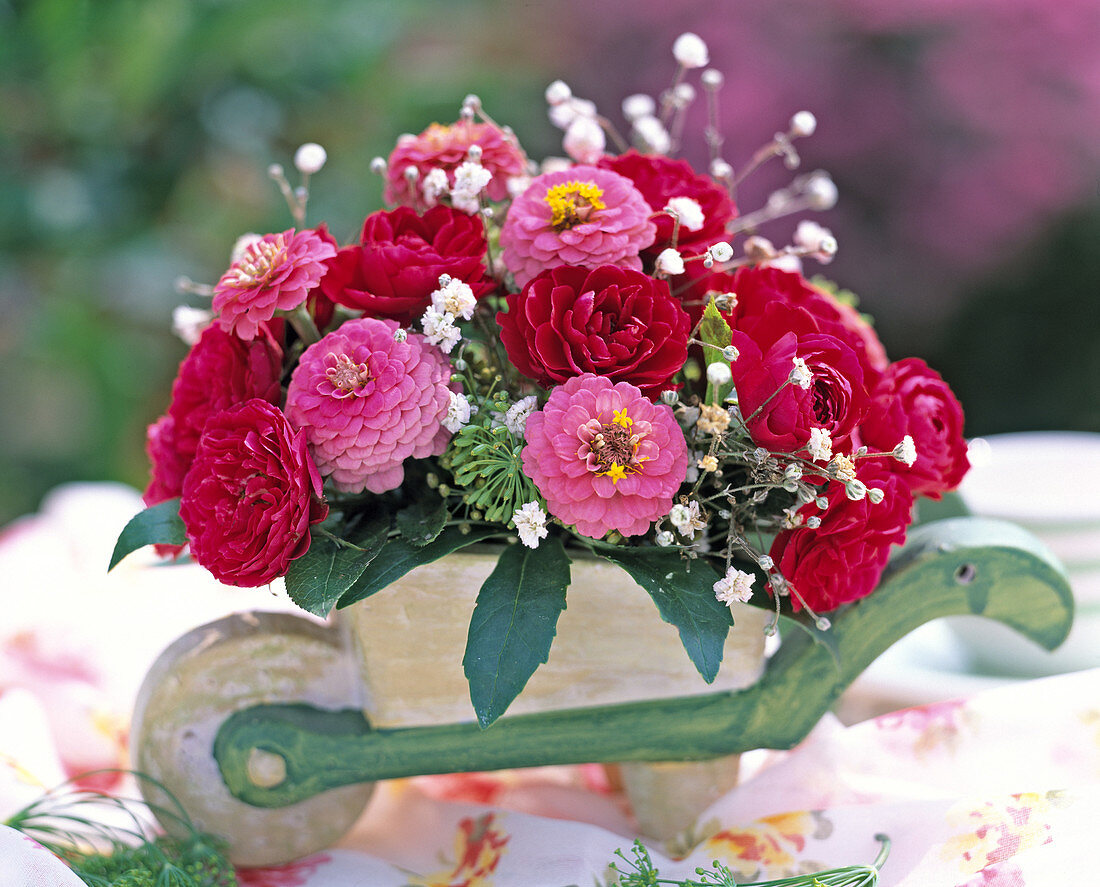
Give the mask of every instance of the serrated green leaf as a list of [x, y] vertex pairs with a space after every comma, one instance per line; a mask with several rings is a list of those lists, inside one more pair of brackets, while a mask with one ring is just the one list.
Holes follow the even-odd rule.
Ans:
[[418, 501], [398, 511], [396, 515], [396, 525], [403, 539], [415, 546], [422, 547], [433, 541], [441, 532], [448, 518], [446, 504], [441, 498], [435, 501], [426, 503]]
[[112, 569], [126, 556], [136, 550], [150, 544], [183, 545], [187, 542], [185, 526], [179, 516], [180, 498], [168, 500], [146, 509], [134, 516], [127, 524], [119, 536], [111, 556], [108, 572]]
[[685, 562], [674, 549], [622, 548], [597, 549], [596, 554], [622, 567], [649, 593], [656, 605], [662, 619], [676, 627], [685, 650], [702, 677], [708, 684], [715, 679], [723, 656], [725, 640], [732, 622], [729, 609], [716, 599], [713, 586], [718, 577], [711, 566], [702, 561]]
[[722, 349], [732, 343], [732, 330], [717, 308], [712, 299], [705, 308], [701, 322], [699, 332], [701, 340], [707, 344]]
[[540, 664], [547, 662], [559, 615], [566, 608], [566, 592], [570, 577], [570, 560], [558, 538], [547, 538], [535, 550], [517, 544], [505, 548], [496, 566], [481, 588], [471, 620], [463, 666], [470, 688], [471, 698], [480, 726], [487, 727], [503, 714]]
[[462, 533], [458, 527], [448, 527], [428, 545], [415, 546], [400, 538], [390, 539], [375, 558], [368, 564], [361, 575], [337, 602], [337, 608], [343, 608], [372, 595], [383, 589], [420, 565], [432, 562], [455, 551], [502, 533], [501, 527], [474, 527], [467, 533]]
[[348, 539], [356, 548], [342, 546], [330, 538], [315, 535], [307, 553], [291, 562], [285, 580], [288, 594], [294, 603], [313, 615], [326, 617], [340, 598], [359, 578], [370, 563], [384, 547], [389, 529], [389, 515], [370, 520], [362, 528], [351, 533]]
[[[700, 325], [699, 335], [703, 342], [718, 349], [723, 349], [732, 343], [732, 330], [717, 308], [712, 298], [706, 307]], [[715, 385], [708, 380], [705, 397], [705, 402], [709, 404], [722, 403], [733, 388], [732, 384]], [[723, 358], [716, 357], [712, 348], [705, 349], [704, 359], [707, 364]]]

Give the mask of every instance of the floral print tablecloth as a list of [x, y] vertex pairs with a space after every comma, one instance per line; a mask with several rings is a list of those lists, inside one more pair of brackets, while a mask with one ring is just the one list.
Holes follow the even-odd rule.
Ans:
[[[1096, 883], [1095, 833], [1100, 821], [1100, 671], [1088, 671], [998, 688], [967, 699], [904, 710], [845, 728], [830, 717], [793, 752], [757, 752], [745, 757], [743, 784], [714, 803], [687, 832], [665, 845], [649, 844], [663, 877], [684, 877], [717, 858], [745, 880], [873, 860], [876, 832], [888, 833], [894, 846], [879, 883], [909, 887], [1033, 887]], [[153, 569], [137, 555], [108, 577], [103, 570], [117, 531], [139, 507], [137, 493], [123, 488], [95, 485], [63, 488], [33, 516], [0, 533], [0, 566], [5, 618], [0, 624], [0, 822], [51, 785], [92, 768], [126, 766], [127, 715], [145, 670], [162, 647], [192, 626], [240, 608], [291, 609], [286, 602], [262, 592], [224, 589], [196, 568]], [[607, 884], [616, 849], [628, 849], [633, 837], [631, 815], [602, 767], [581, 767], [397, 780], [381, 784], [364, 816], [341, 846], [285, 866], [241, 871], [241, 883], [253, 887], [522, 887]], [[0, 827], [0, 885], [78, 885], [61, 863], [16, 832]], [[100, 787], [120, 791], [126, 784], [101, 778]]]

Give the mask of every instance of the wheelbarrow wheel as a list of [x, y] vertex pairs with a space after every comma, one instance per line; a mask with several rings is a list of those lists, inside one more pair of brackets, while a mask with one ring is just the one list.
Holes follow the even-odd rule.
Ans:
[[[155, 662], [140, 689], [132, 723], [132, 753], [135, 770], [151, 778], [142, 782], [142, 792], [167, 831], [178, 834], [182, 831], [174, 798], [198, 829], [227, 839], [231, 862], [247, 867], [284, 863], [332, 845], [350, 829], [371, 797], [373, 782], [338, 788], [282, 808], [261, 808], [246, 804], [229, 794], [212, 753], [215, 735], [228, 715], [256, 704], [302, 702], [332, 710], [360, 705], [359, 680], [335, 630], [293, 615], [255, 612], [230, 616], [192, 630], [175, 641]], [[278, 779], [266, 760], [256, 760], [254, 780]]]

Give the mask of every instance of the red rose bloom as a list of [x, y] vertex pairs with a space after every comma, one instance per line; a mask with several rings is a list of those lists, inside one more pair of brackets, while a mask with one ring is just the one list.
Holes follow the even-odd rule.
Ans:
[[911, 468], [897, 462], [890, 463], [892, 470], [898, 472], [909, 486], [914, 496], [925, 495], [939, 500], [943, 492], [956, 489], [969, 468], [966, 440], [963, 435], [964, 416], [961, 406], [946, 382], [920, 359], [908, 358], [890, 365], [872, 391], [872, 407], [861, 428], [862, 442], [873, 449], [890, 452], [908, 433], [913, 439], [918, 457]]
[[677, 238], [678, 249], [692, 255], [704, 252], [714, 242], [729, 240], [725, 225], [737, 216], [737, 210], [727, 190], [709, 178], [696, 173], [686, 161], [672, 159], [659, 155], [645, 155], [632, 149], [618, 156], [605, 155], [597, 165], [615, 172], [631, 180], [653, 211], [657, 232], [653, 245], [643, 251], [643, 256], [655, 257], [671, 244], [674, 221], [663, 209], [673, 197], [686, 197], [695, 200], [703, 211], [705, 221], [701, 229], [693, 232], [681, 224]]
[[303, 431], [295, 433], [281, 412], [265, 400], [255, 398], [210, 417], [183, 485], [180, 511], [193, 557], [222, 583], [243, 587], [264, 585], [285, 574], [291, 561], [305, 553], [311, 542], [309, 527], [327, 516], [327, 508], [321, 501], [321, 479], [309, 456]]
[[855, 502], [849, 499], [842, 484], [832, 481], [826, 493], [830, 505], [823, 513], [812, 502], [799, 509], [802, 518], [818, 515], [822, 524], [816, 530], [803, 527], [781, 532], [774, 541], [769, 552], [781, 574], [798, 591], [790, 596], [792, 609], [798, 612], [804, 603], [817, 613], [826, 612], [870, 594], [875, 588], [888, 560], [891, 545], [903, 543], [910, 520], [913, 499], [903, 480], [879, 462], [869, 460], [858, 463], [857, 477], [869, 487], [881, 489], [886, 496], [877, 506], [867, 497]]
[[264, 326], [259, 337], [245, 341], [213, 324], [206, 329], [181, 364], [172, 388], [172, 399], [166, 415], [147, 429], [147, 448], [152, 470], [151, 481], [144, 495], [144, 503], [149, 506], [179, 496], [205, 424], [210, 415], [255, 397], [275, 404], [281, 400], [280, 380], [283, 352]]
[[[427, 208], [422, 191], [423, 180], [432, 169], [439, 168], [446, 172], [449, 185], [454, 185], [454, 170], [468, 159], [468, 149], [476, 143], [482, 150], [480, 163], [493, 176], [485, 191], [490, 200], [501, 201], [508, 197], [508, 179], [525, 175], [527, 162], [514, 137], [506, 135], [496, 128], [487, 124], [461, 121], [451, 125], [432, 124], [418, 136], [402, 136], [388, 159], [384, 199], [389, 203], [412, 207], [419, 210]], [[417, 179], [411, 184], [404, 175], [409, 166], [418, 169]]]
[[519, 371], [547, 388], [588, 372], [614, 382], [627, 381], [653, 399], [684, 364], [691, 325], [688, 315], [670, 293], [667, 283], [632, 270], [606, 264], [594, 269], [562, 265], [535, 276], [520, 293], [507, 295], [508, 312], [497, 315], [501, 338], [510, 359]]
[[406, 325], [421, 316], [429, 304], [431, 293], [438, 288], [440, 275], [447, 274], [468, 284], [479, 298], [495, 287], [482, 264], [488, 248], [481, 219], [438, 205], [421, 216], [408, 207], [373, 214], [365, 220], [360, 243], [343, 248], [329, 262], [329, 270], [320, 285], [325, 295], [334, 302], [364, 312], [367, 316], [394, 319]]
[[[730, 364], [741, 411], [753, 442], [774, 452], [798, 452], [810, 441], [811, 428], [824, 428], [830, 433], [835, 451], [846, 450], [850, 437], [864, 417], [869, 401], [864, 382], [863, 368], [856, 352], [842, 340], [821, 331], [815, 319], [804, 309], [776, 302], [766, 306], [760, 315], [741, 321], [743, 328], [733, 329], [732, 342], [741, 354]], [[789, 379], [795, 357], [803, 359], [813, 376], [809, 388], [783, 384]]]
[[814, 317], [820, 331], [836, 337], [854, 349], [862, 363], [866, 382], [869, 387], [888, 364], [886, 353], [874, 330], [851, 306], [839, 301], [835, 296], [810, 284], [798, 274], [766, 266], [745, 266], [737, 270], [730, 280], [720, 281], [728, 285], [723, 291], [737, 293], [736, 305], [725, 317], [732, 327], [739, 328], [752, 318], [760, 315], [768, 304], [778, 302], [805, 309]]

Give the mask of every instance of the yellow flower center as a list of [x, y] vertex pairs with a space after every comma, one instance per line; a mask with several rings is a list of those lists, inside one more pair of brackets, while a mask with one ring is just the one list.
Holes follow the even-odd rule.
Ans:
[[239, 288], [248, 288], [264, 283], [274, 270], [278, 268], [285, 259], [287, 245], [282, 233], [269, 240], [261, 240], [249, 245], [240, 260], [233, 265], [227, 275], [229, 285]]
[[597, 476], [608, 476], [615, 485], [622, 479], [642, 470], [641, 461], [637, 457], [637, 451], [643, 435], [632, 434], [629, 429], [634, 425], [625, 408], [621, 410], [615, 410], [611, 423], [602, 424], [599, 432], [595, 434], [590, 443], [590, 448], [600, 469], [596, 471]]
[[605, 208], [602, 198], [603, 192], [594, 182], [569, 181], [551, 187], [547, 192], [544, 199], [552, 211], [551, 225], [558, 230], [567, 229], [590, 220], [594, 212]]

